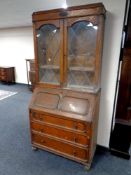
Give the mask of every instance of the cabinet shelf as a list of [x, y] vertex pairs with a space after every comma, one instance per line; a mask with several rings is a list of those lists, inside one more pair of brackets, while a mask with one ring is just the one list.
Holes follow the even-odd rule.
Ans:
[[61, 68], [57, 65], [42, 65], [41, 68], [44, 69], [59, 69]]
[[88, 91], [90, 93], [98, 93], [100, 91], [100, 87], [98, 86], [99, 87], [90, 86], [92, 85], [85, 87], [84, 87], [80, 85], [72, 85], [68, 84], [68, 86], [64, 89], [71, 89], [76, 91], [80, 91], [87, 92]]
[[[95, 70], [95, 68], [89, 67], [82, 67], [75, 66], [67, 68], [71, 71], [85, 71], [94, 72]], [[59, 69], [61, 68], [57, 65], [42, 65], [41, 68], [44, 69]]]
[[90, 67], [82, 67], [75, 66], [67, 68], [71, 71], [85, 71], [94, 72], [96, 70], [94, 68]]

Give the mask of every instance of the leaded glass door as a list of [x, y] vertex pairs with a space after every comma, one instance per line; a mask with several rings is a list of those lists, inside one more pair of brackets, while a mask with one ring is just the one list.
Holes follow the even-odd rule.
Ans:
[[64, 25], [67, 25], [67, 44], [66, 42], [67, 48], [66, 47], [65, 51], [67, 54], [67, 60], [66, 64], [67, 70], [67, 85], [70, 89], [71, 87], [76, 88], [85, 88], [92, 89], [96, 88], [97, 84], [97, 80], [95, 79], [98, 79], [97, 74], [99, 74], [98, 69], [98, 61], [96, 52], [98, 48], [97, 43], [98, 36], [98, 32], [99, 28], [97, 24], [97, 20], [98, 19], [93, 16], [89, 17], [77, 18], [74, 18], [68, 19], [66, 24]]
[[38, 82], [41, 83], [49, 84], [53, 85], [57, 85], [59, 86], [62, 82], [62, 75], [61, 68], [63, 67], [62, 62], [63, 58], [62, 57], [62, 46], [63, 48], [62, 41], [61, 33], [62, 27], [61, 28], [62, 24], [59, 20], [52, 20], [54, 21], [50, 21], [38, 22], [36, 25], [36, 29], [37, 51], [37, 55], [36, 57], [38, 58], [36, 64], [37, 62], [38, 74]]

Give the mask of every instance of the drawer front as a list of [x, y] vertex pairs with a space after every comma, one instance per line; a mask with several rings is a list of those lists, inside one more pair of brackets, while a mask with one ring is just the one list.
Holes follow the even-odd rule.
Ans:
[[6, 70], [2, 68], [0, 70], [0, 74], [1, 76], [5, 76], [6, 74]]
[[2, 76], [6, 76], [6, 71], [1, 71], [0, 74]]
[[67, 128], [69, 128], [75, 130], [76, 130], [87, 133], [90, 135], [90, 128], [88, 124], [88, 123], [81, 121], [76, 121], [78, 120], [72, 121], [74, 120], [69, 120], [69, 119], [65, 117], [61, 118], [54, 116], [47, 116], [49, 115], [40, 114], [35, 112], [31, 112], [30, 117], [31, 115], [31, 119], [36, 120], [43, 122], [52, 124]]
[[54, 151], [59, 151], [60, 153], [75, 157], [75, 158], [84, 159], [82, 160], [87, 160], [88, 156], [88, 150], [86, 149], [81, 148], [73, 146], [69, 144], [55, 140], [51, 138], [44, 136], [34, 133], [32, 133], [32, 142], [33, 144], [37, 144], [41, 146], [47, 147], [47, 149]]
[[86, 146], [90, 145], [89, 144], [89, 136], [83, 135], [73, 132], [66, 130], [62, 130], [61, 128], [57, 128], [49, 125], [44, 125], [39, 123], [31, 122], [31, 129], [38, 132], [46, 134], [62, 139], [70, 141], [74, 143], [80, 144]]
[[6, 76], [1, 75], [0, 78], [1, 80], [6, 81]]
[[3, 73], [1, 72], [5, 73], [6, 71], [6, 69], [4, 68], [0, 68], [0, 72]]

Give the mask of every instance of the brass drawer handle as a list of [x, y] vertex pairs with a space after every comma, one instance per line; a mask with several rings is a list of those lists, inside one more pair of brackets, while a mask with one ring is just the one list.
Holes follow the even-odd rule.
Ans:
[[39, 118], [42, 122], [43, 118], [41, 115]]
[[87, 136], [88, 141], [90, 138], [90, 136]]
[[74, 129], [78, 129], [77, 123], [75, 121], [73, 128], [74, 126]]
[[45, 144], [43, 143], [46, 143], [44, 139], [43, 140], [42, 138], [41, 143]]
[[75, 157], [77, 154], [77, 153], [74, 149], [73, 154]]
[[42, 129], [39, 130], [43, 133], [44, 131], [43, 127]]
[[69, 137], [65, 136], [64, 139], [68, 140], [68, 138]]
[[87, 128], [85, 124], [84, 127], [84, 132], [87, 133]]
[[78, 140], [75, 136], [74, 138], [74, 142], [78, 142]]

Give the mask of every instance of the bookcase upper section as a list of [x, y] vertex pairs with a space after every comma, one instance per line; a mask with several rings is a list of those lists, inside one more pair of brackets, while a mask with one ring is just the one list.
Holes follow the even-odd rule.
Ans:
[[104, 23], [105, 9], [102, 3], [88, 5], [71, 7], [67, 9], [59, 9], [46, 11], [34, 12], [32, 16], [33, 21], [34, 37], [35, 52], [36, 66], [36, 80], [39, 86], [54, 87], [58, 87], [76, 89], [83, 89], [89, 91], [97, 91], [100, 87], [100, 77], [102, 48], [104, 28]]

